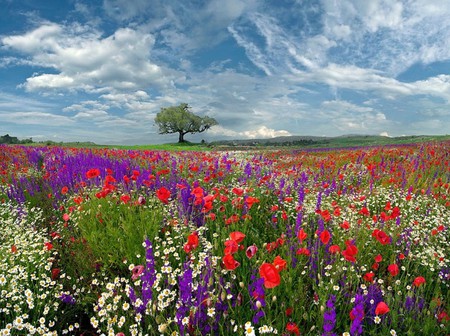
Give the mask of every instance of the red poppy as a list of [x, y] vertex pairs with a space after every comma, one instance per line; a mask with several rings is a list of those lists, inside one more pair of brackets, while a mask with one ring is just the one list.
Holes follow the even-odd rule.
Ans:
[[279, 272], [280, 271], [284, 270], [287, 266], [287, 262], [278, 255], [279, 256], [276, 256], [273, 262], [273, 264], [276, 268]]
[[301, 243], [307, 238], [307, 234], [306, 233], [303, 229], [303, 227], [298, 233], [298, 235], [297, 236]]
[[230, 238], [235, 241], [235, 242], [239, 244], [239, 243], [243, 241], [243, 239], [247, 236], [244, 233], [237, 231], [230, 233]]
[[264, 280], [264, 286], [267, 288], [273, 288], [279, 285], [281, 281], [280, 275], [279, 275], [278, 271], [274, 265], [269, 263], [263, 263], [260, 268], [259, 271], [260, 275]]
[[66, 194], [68, 191], [69, 190], [67, 186], [63, 186], [65, 187], [62, 187], [61, 192], [62, 194]]
[[51, 271], [51, 278], [52, 280], [56, 280], [58, 277], [60, 273], [60, 269], [58, 268], [53, 268]]
[[331, 245], [328, 249], [329, 253], [334, 254], [336, 254], [340, 252], [340, 247], [337, 245]]
[[237, 268], [240, 264], [239, 262], [235, 260], [232, 254], [226, 254], [222, 259], [224, 266], [227, 270], [233, 270]]
[[378, 254], [374, 259], [375, 259], [375, 262], [380, 263], [383, 259], [381, 255], [382, 254]]
[[170, 198], [171, 194], [169, 190], [164, 187], [160, 187], [156, 192], [156, 196], [165, 204], [168, 204], [168, 199]]
[[345, 221], [341, 224], [340, 225], [341, 228], [346, 230], [350, 228], [350, 225], [348, 221]]
[[100, 175], [100, 170], [96, 168], [94, 168], [89, 170], [86, 172], [86, 176], [89, 180], [90, 179], [94, 178]]
[[366, 273], [363, 277], [364, 280], [369, 282], [373, 282], [373, 279], [375, 275], [375, 273], [371, 272], [367, 272], [369, 273]]
[[43, 244], [45, 245], [43, 246], [45, 246], [47, 250], [51, 250], [53, 248], [53, 244], [51, 242], [47, 242]]
[[388, 267], [388, 269], [389, 273], [393, 276], [397, 276], [399, 272], [399, 268], [397, 264], [390, 264]]
[[376, 238], [382, 245], [386, 245], [390, 243], [391, 242], [391, 238], [385, 232], [381, 230], [375, 229], [372, 234], [372, 237]]
[[245, 202], [247, 205], [248, 209], [251, 209], [252, 205], [259, 202], [259, 199], [254, 197], [249, 196], [249, 197], [246, 198]]
[[124, 204], [128, 204], [131, 198], [129, 195], [123, 194], [125, 195], [121, 195], [120, 198], [120, 199]]
[[225, 254], [233, 254], [237, 252], [239, 247], [237, 242], [231, 239], [224, 241], [225, 248], [224, 253]]
[[11, 248], [11, 253], [16, 253], [17, 252], [17, 248], [16, 245], [12, 245]]
[[188, 236], [188, 240], [186, 244], [183, 247], [184, 251], [187, 253], [189, 253], [199, 246], [198, 232], [193, 232]]
[[330, 240], [331, 236], [328, 230], [324, 230], [320, 235], [319, 237], [322, 242], [324, 245], [328, 244], [329, 240]]
[[378, 315], [383, 315], [389, 312], [390, 310], [388, 306], [385, 302], [382, 301], [378, 303], [375, 310], [375, 314]]
[[417, 287], [422, 286], [420, 285], [425, 284], [426, 281], [424, 277], [420, 276], [419, 276], [415, 278], [413, 282], [413, 285]]
[[310, 250], [307, 248], [299, 248], [296, 252], [297, 255], [304, 255], [309, 256], [310, 254]]
[[297, 335], [300, 335], [300, 332], [298, 326], [293, 322], [288, 322], [286, 326], [286, 329], [289, 333]]
[[346, 260], [352, 262], [356, 262], [356, 258], [355, 257], [358, 252], [358, 250], [356, 246], [351, 243], [351, 241], [346, 241], [346, 245], [347, 247], [342, 253], [342, 254]]

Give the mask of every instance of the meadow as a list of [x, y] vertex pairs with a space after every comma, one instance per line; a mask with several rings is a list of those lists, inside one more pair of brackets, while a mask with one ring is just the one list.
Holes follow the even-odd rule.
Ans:
[[164, 150], [58, 147], [0, 146], [0, 335], [301, 335], [450, 335], [450, 140], [410, 144], [349, 148], [234, 151], [168, 151]]

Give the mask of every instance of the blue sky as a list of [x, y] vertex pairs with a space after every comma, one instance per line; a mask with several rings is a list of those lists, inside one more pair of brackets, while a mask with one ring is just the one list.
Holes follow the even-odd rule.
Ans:
[[102, 144], [135, 144], [176, 142], [177, 135], [159, 135], [153, 120], [162, 107], [188, 103], [195, 114], [213, 116], [220, 124], [201, 134], [185, 136], [191, 141], [301, 135], [334, 136], [346, 134], [378, 134], [392, 136], [427, 134], [449, 134], [450, 125], [450, 2], [446, 0], [272, 0], [213, 0], [209, 1], [143, 0], [109, 0], [99, 1], [77, 0], [0, 0], [0, 133], [36, 140], [75, 141], [92, 141]]

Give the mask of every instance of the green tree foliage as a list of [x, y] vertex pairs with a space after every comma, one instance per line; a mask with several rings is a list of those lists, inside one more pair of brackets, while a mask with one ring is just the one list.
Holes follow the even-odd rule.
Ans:
[[0, 144], [22, 144], [33, 143], [32, 139], [31, 138], [29, 139], [19, 140], [17, 137], [11, 136], [8, 134], [7, 134], [3, 136], [0, 136]]
[[218, 124], [215, 119], [207, 116], [201, 117], [196, 115], [189, 110], [190, 107], [185, 103], [179, 104], [181, 105], [162, 108], [155, 118], [155, 122], [159, 128], [159, 133], [162, 134], [179, 133], [179, 143], [185, 142], [184, 135], [191, 133], [191, 134], [204, 132], [213, 126]]

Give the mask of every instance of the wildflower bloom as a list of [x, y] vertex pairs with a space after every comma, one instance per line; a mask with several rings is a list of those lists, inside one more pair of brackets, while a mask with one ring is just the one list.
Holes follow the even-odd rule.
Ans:
[[240, 264], [239, 262], [235, 260], [232, 254], [226, 254], [222, 259], [224, 267], [228, 270], [233, 270], [237, 268]]
[[391, 242], [391, 238], [385, 232], [381, 230], [375, 229], [372, 234], [372, 238], [373, 237], [377, 240], [383, 245], [386, 245], [390, 243]]
[[383, 315], [389, 312], [390, 310], [388, 306], [385, 302], [382, 301], [378, 303], [375, 310], [375, 314], [378, 316], [379, 315]]
[[399, 272], [399, 268], [397, 264], [390, 264], [388, 267], [388, 269], [389, 273], [393, 276], [397, 276]]
[[52, 280], [56, 280], [58, 277], [60, 273], [60, 269], [58, 268], [53, 268], [51, 271], [51, 276]]
[[144, 271], [144, 266], [140, 265], [136, 265], [132, 270], [132, 277], [131, 277], [133, 281], [138, 279], [142, 274]]
[[298, 327], [296, 323], [292, 322], [288, 322], [286, 326], [286, 330], [291, 334], [300, 335], [300, 332]]
[[303, 228], [298, 232], [297, 236], [301, 243], [307, 238], [307, 234], [306, 233], [303, 229]]
[[334, 254], [336, 254], [340, 252], [340, 247], [337, 245], [331, 245], [328, 249], [329, 253]]
[[419, 287], [420, 286], [426, 282], [424, 277], [420, 276], [419, 276], [415, 278], [413, 282], [413, 286]]
[[161, 202], [165, 204], [168, 204], [168, 199], [170, 198], [171, 194], [169, 190], [164, 187], [160, 187], [156, 192], [156, 195]]
[[94, 168], [89, 170], [86, 172], [86, 176], [89, 180], [90, 179], [94, 178], [100, 175], [100, 170], [96, 168]]
[[44, 243], [44, 245], [47, 250], [51, 250], [53, 248], [53, 244], [51, 242], [48, 242]]
[[264, 286], [267, 288], [273, 288], [279, 285], [281, 281], [280, 275], [279, 275], [278, 271], [274, 265], [269, 263], [263, 263], [260, 268], [259, 271], [260, 275], [264, 280]]
[[280, 271], [284, 270], [287, 266], [287, 262], [278, 255], [279, 256], [276, 256], [273, 262], [273, 264], [278, 271]]
[[329, 240], [330, 242], [331, 236], [328, 230], [324, 230], [323, 233], [322, 231], [319, 237], [321, 241], [324, 245], [328, 244]]
[[188, 236], [188, 240], [186, 244], [183, 247], [184, 251], [187, 253], [189, 253], [198, 247], [199, 243], [198, 234], [197, 232], [193, 232]]
[[241, 232], [237, 231], [230, 233], [230, 238], [235, 241], [235, 242], [239, 244], [239, 243], [243, 241], [243, 239], [247, 236]]
[[251, 259], [256, 253], [257, 253], [258, 249], [256, 245], [253, 245], [249, 246], [246, 250], [246, 254], [247, 258]]

